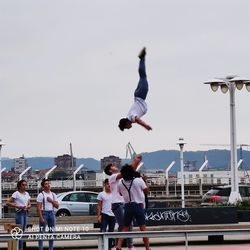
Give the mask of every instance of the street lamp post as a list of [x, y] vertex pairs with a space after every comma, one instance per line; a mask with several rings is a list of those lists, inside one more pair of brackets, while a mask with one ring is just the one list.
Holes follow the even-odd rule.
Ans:
[[1, 138], [0, 141], [0, 219], [2, 219], [2, 159], [1, 154], [2, 146], [5, 145], [1, 142]]
[[235, 102], [235, 92], [236, 88], [239, 90], [241, 90], [245, 84], [247, 90], [250, 92], [250, 80], [242, 77], [236, 76], [228, 76], [224, 78], [215, 78], [211, 80], [204, 82], [206, 84], [210, 84], [211, 89], [215, 92], [220, 87], [222, 92], [226, 94], [229, 89], [230, 97], [230, 137], [231, 159], [231, 193], [229, 199], [229, 203], [235, 204], [237, 201], [241, 199], [239, 192], [238, 170], [237, 163], [237, 148], [236, 125]]
[[182, 208], [185, 208], [185, 204], [184, 189], [184, 167], [183, 152], [184, 144], [186, 144], [186, 141], [185, 143], [184, 138], [179, 138], [179, 141], [176, 143], [179, 145], [180, 149], [180, 160], [181, 176], [181, 194]]
[[169, 174], [168, 174], [171, 168], [174, 166], [175, 162], [176, 161], [172, 161], [170, 165], [166, 168], [165, 173], [165, 180], [166, 184], [165, 182], [166, 186], [166, 197], [170, 196], [169, 195]]
[[199, 169], [199, 179], [200, 193], [201, 197], [203, 195], [202, 184], [203, 184], [202, 171], [207, 165], [208, 164], [208, 160], [205, 160], [205, 161]]
[[74, 171], [73, 176], [73, 190], [76, 191], [76, 175], [84, 166], [84, 164], [82, 164]]

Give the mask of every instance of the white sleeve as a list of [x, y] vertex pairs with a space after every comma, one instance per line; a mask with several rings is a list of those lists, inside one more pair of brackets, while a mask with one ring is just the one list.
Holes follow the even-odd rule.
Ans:
[[97, 200], [102, 201], [103, 201], [102, 192], [98, 194], [97, 199]]
[[17, 191], [15, 191], [12, 195], [11, 197], [14, 199], [18, 198], [17, 197]]
[[41, 193], [39, 193], [38, 197], [37, 195], [37, 200], [35, 201], [42, 203], [43, 201], [43, 194]]
[[28, 192], [27, 193], [29, 201], [31, 198]]
[[139, 178], [140, 182], [140, 187], [141, 185], [142, 190], [146, 189], [147, 187], [146, 183], [144, 182], [142, 178]]
[[111, 183], [115, 183], [116, 181], [117, 175], [119, 174], [113, 174], [109, 177], [109, 181], [110, 185]]

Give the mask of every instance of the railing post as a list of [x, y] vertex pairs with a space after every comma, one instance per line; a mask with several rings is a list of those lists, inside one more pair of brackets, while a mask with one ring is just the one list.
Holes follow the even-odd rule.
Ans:
[[188, 243], [187, 232], [185, 232], [185, 249], [188, 250]]
[[104, 236], [103, 240], [104, 246], [104, 248], [102, 249], [107, 250], [109, 249], [109, 239], [106, 235], [105, 233]]
[[98, 250], [103, 250], [104, 243], [103, 242], [103, 234], [99, 236], [98, 239]]

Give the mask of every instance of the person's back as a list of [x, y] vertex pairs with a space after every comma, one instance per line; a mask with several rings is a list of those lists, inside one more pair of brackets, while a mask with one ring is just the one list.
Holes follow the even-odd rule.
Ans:
[[[118, 185], [118, 191], [123, 197], [125, 201], [124, 227], [123, 231], [129, 231], [129, 226], [132, 222], [135, 219], [141, 231], [146, 231], [146, 224], [144, 210], [144, 202], [145, 198], [144, 195], [148, 190], [147, 186], [144, 181], [140, 178], [134, 176], [135, 172], [131, 165], [126, 164], [122, 167], [121, 172], [122, 179], [120, 181]], [[149, 250], [149, 240], [146, 236], [143, 239], [146, 249]], [[117, 250], [121, 249], [123, 239], [119, 239], [117, 247]]]
[[142, 204], [144, 208], [144, 206], [145, 196], [143, 190], [145, 190], [147, 187], [145, 183], [140, 176], [136, 178], [131, 179], [133, 180], [127, 180], [121, 179], [118, 185], [118, 189], [122, 196], [123, 196], [125, 203], [126, 204], [132, 202], [140, 204]]

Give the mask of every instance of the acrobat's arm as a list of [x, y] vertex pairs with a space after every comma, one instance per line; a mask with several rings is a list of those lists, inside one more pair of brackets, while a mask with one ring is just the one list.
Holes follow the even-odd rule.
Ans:
[[152, 127], [146, 123], [141, 119], [139, 117], [135, 117], [135, 122], [143, 127], [149, 131], [150, 130], [152, 130]]

